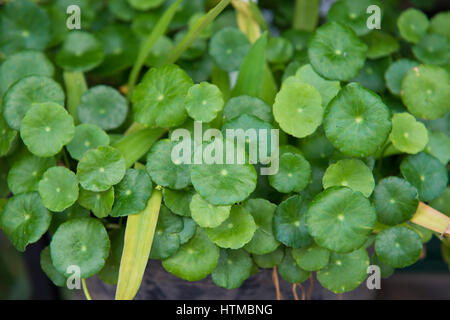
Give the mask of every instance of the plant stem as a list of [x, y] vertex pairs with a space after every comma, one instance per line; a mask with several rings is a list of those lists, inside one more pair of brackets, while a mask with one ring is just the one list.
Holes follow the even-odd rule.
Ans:
[[411, 222], [436, 232], [442, 235], [450, 236], [450, 217], [447, 216], [441, 213], [429, 206], [422, 202], [420, 202], [416, 212], [414, 216], [412, 217]]
[[197, 38], [208, 25], [227, 7], [231, 0], [221, 0], [218, 4], [205, 15], [200, 19], [197, 22], [189, 31], [187, 34], [175, 48], [171, 53], [166, 60], [164, 64], [168, 64], [175, 63], [182, 54]]
[[142, 279], [149, 257], [162, 199], [162, 191], [157, 187], [153, 192], [144, 211], [136, 215], [132, 215], [128, 216], [125, 234], [124, 246], [120, 265], [118, 282], [116, 294], [116, 300], [130, 300], [134, 298], [140, 286]]
[[172, 20], [181, 1], [182, 0], [177, 0], [165, 11], [163, 15], [158, 21], [156, 25], [151, 33], [141, 46], [140, 50], [135, 63], [130, 74], [128, 82], [127, 93], [128, 100], [131, 100], [132, 94], [134, 90], [135, 85], [140, 72], [150, 52], [160, 37], [165, 34], [168, 26]]
[[317, 25], [318, 21], [319, 14], [320, 0], [296, 0], [293, 22], [293, 29], [297, 30], [314, 31]]
[[82, 94], [88, 89], [86, 81], [83, 72], [73, 72], [65, 71], [63, 75], [64, 81], [66, 87], [67, 95], [67, 107], [68, 111], [72, 116], [76, 125], [79, 123], [77, 108], [80, 103]]
[[92, 298], [89, 292], [87, 287], [86, 280], [83, 278], [81, 279], [82, 283], [83, 292], [86, 298], [86, 300], [92, 300]]

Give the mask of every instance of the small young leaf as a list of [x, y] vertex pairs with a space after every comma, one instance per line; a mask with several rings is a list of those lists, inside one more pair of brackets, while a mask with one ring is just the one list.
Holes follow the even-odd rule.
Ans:
[[397, 177], [389, 177], [381, 180], [376, 186], [374, 196], [374, 202], [377, 214], [377, 220], [381, 223], [387, 225], [395, 225], [403, 223], [411, 219], [417, 209], [419, 203], [417, 189], [415, 188], [406, 181]]
[[56, 212], [61, 212], [74, 204], [78, 198], [79, 193], [78, 182], [76, 176], [73, 172], [66, 168], [58, 166], [50, 168], [43, 174], [42, 179], [39, 183], [38, 188], [44, 206], [50, 210]]

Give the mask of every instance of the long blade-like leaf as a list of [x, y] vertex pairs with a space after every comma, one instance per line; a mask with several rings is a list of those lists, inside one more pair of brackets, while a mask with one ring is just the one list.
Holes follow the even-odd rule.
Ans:
[[240, 67], [237, 82], [232, 92], [232, 96], [247, 95], [256, 97], [260, 97], [261, 91], [263, 86], [265, 69], [266, 64], [265, 57], [265, 53], [267, 41], [267, 32], [265, 32], [252, 46]]
[[88, 89], [86, 81], [83, 72], [70, 72], [66, 71], [63, 75], [65, 85], [67, 93], [67, 107], [68, 111], [72, 116], [76, 124], [79, 123], [78, 114], [77, 108], [80, 103], [82, 94]]
[[420, 202], [416, 212], [414, 216], [412, 217], [411, 222], [412, 222], [426, 228], [439, 233], [440, 234], [446, 234], [448, 237], [450, 234], [450, 217], [447, 216], [441, 213], [422, 202]]
[[200, 19], [197, 22], [189, 31], [186, 35], [171, 53], [163, 64], [175, 63], [185, 50], [189, 48], [191, 44], [195, 41], [206, 27], [227, 7], [231, 0], [221, 0], [218, 4], [205, 15]]
[[144, 211], [136, 215], [132, 215], [128, 216], [125, 234], [124, 246], [120, 265], [118, 282], [116, 294], [116, 300], [132, 300], [135, 296], [141, 284], [143, 276], [149, 257], [162, 199], [162, 194], [160, 190], [154, 189], [146, 207]]

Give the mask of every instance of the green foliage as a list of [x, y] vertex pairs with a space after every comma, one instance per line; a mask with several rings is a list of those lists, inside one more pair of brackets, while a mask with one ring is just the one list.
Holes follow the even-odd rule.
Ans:
[[[450, 54], [449, 11], [426, 16], [436, 8], [430, 0], [424, 6], [413, 0], [416, 9], [403, 10], [389, 1], [369, 0], [336, 0], [317, 28], [318, 17], [307, 11], [298, 14], [302, 6], [289, 1], [251, 1], [246, 15], [232, 0], [113, 0], [109, 1], [69, 0], [42, 1], [16, 0], [0, 4], [0, 230], [20, 252], [49, 232], [50, 245], [41, 252], [41, 267], [55, 285], [65, 286], [71, 264], [80, 266], [82, 279], [96, 275], [110, 285], [139, 287], [139, 278], [149, 258], [158, 259], [170, 274], [192, 282], [210, 277], [215, 284], [226, 289], [237, 289], [260, 268], [276, 268], [282, 278], [289, 283], [301, 283], [314, 274], [322, 286], [335, 293], [352, 291], [366, 279], [370, 251], [372, 264], [380, 266], [382, 277], [389, 277], [396, 269], [413, 265], [435, 232], [421, 225], [423, 202], [449, 217], [448, 165], [450, 158]], [[82, 30], [68, 30], [66, 24], [68, 5], [80, 6]], [[382, 30], [370, 30], [366, 24], [374, 15], [366, 10], [371, 4], [381, 7]], [[450, 256], [443, 238], [443, 257]], [[225, 137], [231, 129], [238, 137]]]

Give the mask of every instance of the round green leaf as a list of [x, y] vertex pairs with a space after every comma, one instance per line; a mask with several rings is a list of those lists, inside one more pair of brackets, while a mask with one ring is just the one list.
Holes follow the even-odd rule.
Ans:
[[176, 254], [169, 258], [163, 261], [163, 268], [170, 273], [185, 280], [192, 281], [198, 281], [208, 276], [216, 267], [218, 263], [220, 249], [216, 245], [209, 240], [204, 230], [198, 227], [195, 236], [180, 248]]
[[231, 206], [216, 206], [209, 203], [202, 198], [199, 194], [195, 194], [192, 199], [189, 205], [192, 217], [197, 224], [202, 227], [209, 228], [214, 228], [220, 225], [230, 216]]
[[450, 203], [450, 187], [447, 187], [443, 193], [437, 198], [431, 201], [430, 205], [437, 210], [445, 214], [450, 217], [450, 208], [447, 203]]
[[428, 132], [429, 142], [425, 149], [425, 152], [433, 156], [439, 160], [442, 164], [446, 165], [450, 160], [450, 137], [445, 133], [438, 131], [434, 131], [432, 130]]
[[210, 228], [206, 229], [209, 239], [222, 248], [239, 249], [249, 242], [252, 238], [256, 230], [256, 224], [251, 214], [242, 206], [233, 206], [229, 216], [221, 225], [215, 228]]
[[0, 116], [0, 157], [4, 156], [5, 155], [10, 151], [17, 136], [17, 131], [12, 130], [7, 124], [2, 115], [1, 113]]
[[302, 155], [290, 153], [283, 153], [279, 160], [279, 171], [274, 175], [270, 175], [269, 178], [270, 185], [278, 191], [282, 193], [299, 192], [305, 188], [309, 184], [311, 176], [311, 167], [309, 163]]
[[227, 27], [215, 33], [210, 42], [209, 49], [209, 53], [218, 67], [228, 72], [237, 71], [248, 52], [251, 46], [250, 42], [247, 38], [239, 29], [232, 27]]
[[413, 154], [420, 152], [424, 149], [428, 142], [428, 133], [426, 127], [420, 122], [416, 121], [415, 117], [408, 113], [404, 112], [405, 113], [396, 113], [392, 118], [392, 130], [390, 135], [390, 139], [394, 147], [402, 152]]
[[31, 1], [25, 0], [17, 0], [10, 2], [2, 8], [0, 15], [0, 49], [4, 54], [9, 55], [24, 49], [29, 49], [44, 50], [50, 40], [50, 25], [47, 13], [38, 5]]
[[350, 28], [340, 23], [334, 22], [330, 22], [317, 29], [309, 44], [309, 48], [308, 53], [310, 62], [316, 72], [328, 79], [346, 81], [356, 76], [359, 71], [363, 66], [368, 48], [356, 35]]
[[327, 138], [322, 127], [320, 127], [314, 134], [305, 138], [301, 140], [299, 147], [302, 153], [309, 162], [319, 164], [328, 165], [328, 158], [331, 157], [336, 150]]
[[125, 21], [129, 21], [136, 17], [138, 13], [130, 4], [127, 0], [111, 0], [107, 2], [108, 8], [111, 12], [117, 19]]
[[139, 40], [128, 26], [117, 24], [112, 24], [101, 30], [96, 35], [103, 46], [104, 58], [102, 64], [94, 71], [97, 73], [105, 76], [108, 75], [112, 75], [133, 65], [139, 50]]
[[152, 183], [149, 176], [145, 171], [134, 169], [128, 169], [123, 179], [114, 189], [114, 206], [111, 212], [111, 217], [116, 217], [127, 216], [131, 214], [135, 214], [143, 211], [146, 207], [152, 191]]
[[293, 54], [293, 47], [291, 43], [287, 40], [281, 37], [271, 37], [267, 44], [266, 54], [267, 60], [271, 63], [276, 64], [280, 64], [285, 63], [289, 61]]
[[419, 10], [411, 8], [402, 12], [397, 21], [397, 25], [399, 30], [402, 37], [409, 42], [418, 43], [425, 34], [429, 26], [429, 22], [427, 17], [424, 13]]
[[125, 160], [119, 151], [111, 147], [103, 146], [87, 151], [78, 164], [77, 170], [77, 174], [80, 184], [84, 189], [97, 192], [109, 190], [111, 186], [120, 183], [126, 172], [126, 164]]
[[22, 193], [11, 198], [10, 197], [2, 211], [0, 211], [0, 227], [2, 231], [8, 238], [18, 251], [24, 252], [28, 244], [30, 244], [38, 241], [41, 237], [49, 228], [52, 216], [48, 210], [43, 205], [37, 192], [32, 192], [28, 193]]
[[[205, 53], [207, 48], [207, 44], [206, 40], [199, 36], [190, 44], [182, 54], [180, 58], [186, 61], [192, 61], [201, 57]], [[187, 35], [189, 31], [185, 29], [176, 33], [173, 39], [174, 41], [174, 45], [178, 45], [184, 40]]]
[[87, 278], [97, 273], [102, 269], [109, 254], [110, 248], [110, 242], [106, 230], [100, 221], [92, 218], [80, 218], [70, 220], [60, 225], [53, 237], [50, 246], [50, 251], [52, 260], [55, 267], [58, 271], [66, 276], [71, 275], [69, 266], [78, 266], [80, 269], [80, 274], [81, 278]]
[[135, 120], [140, 123], [150, 125], [156, 125], [162, 127], [172, 127], [180, 125], [186, 120], [187, 114], [184, 105], [184, 100], [190, 87], [192, 86], [192, 80], [180, 67], [173, 65], [167, 65], [157, 68], [153, 68], [149, 70], [134, 91], [132, 100], [135, 113]]
[[299, 267], [294, 259], [292, 255], [292, 249], [287, 249], [283, 259], [278, 266], [278, 271], [281, 277], [288, 282], [295, 284], [296, 283], [300, 283], [306, 281], [310, 276], [310, 272], [304, 270]]
[[265, 122], [272, 123], [273, 121], [272, 109], [269, 105], [259, 98], [244, 95], [232, 98], [226, 103], [223, 114], [226, 120], [229, 121], [239, 117], [243, 114], [246, 114], [254, 116]]
[[348, 26], [354, 30], [358, 36], [365, 35], [371, 31], [368, 27], [368, 20], [370, 15], [367, 11], [367, 8], [372, 5], [376, 5], [381, 8], [383, 7], [379, 1], [369, 0], [360, 0], [356, 1], [352, 0], [340, 0], [333, 3], [327, 15], [327, 21], [334, 21], [342, 23], [344, 25]]
[[206, 82], [202, 82], [191, 87], [188, 92], [185, 99], [185, 106], [189, 116], [195, 120], [205, 122], [210, 122], [216, 118], [218, 113], [223, 109], [224, 103], [223, 97], [221, 92], [217, 86], [210, 84]]
[[166, 259], [173, 255], [179, 249], [180, 245], [180, 239], [179, 234], [183, 228], [183, 219], [179, 216], [172, 214], [165, 206], [161, 206], [155, 232], [150, 255], [150, 258], [155, 259], [161, 260]]
[[[242, 143], [243, 146], [245, 141], [245, 148], [246, 152], [249, 156], [249, 161], [251, 164], [262, 163], [268, 163], [271, 159], [272, 151], [276, 150], [272, 142], [272, 132], [273, 128], [271, 124], [267, 123], [252, 115], [242, 114], [241, 116], [225, 123], [222, 127], [222, 135], [228, 139], [233, 140], [236, 135], [239, 147], [241, 137], [246, 139]], [[235, 135], [231, 137], [233, 138], [229, 138], [229, 132]]]
[[48, 246], [42, 250], [40, 256], [40, 265], [43, 271], [56, 286], [64, 287], [66, 284], [66, 277], [62, 274], [55, 268], [51, 259], [49, 246]]
[[87, 190], [81, 188], [78, 202], [82, 206], [92, 211], [95, 216], [99, 218], [104, 218], [108, 216], [112, 209], [113, 204], [115, 195], [113, 186], [110, 189], [102, 192], [95, 192]]
[[26, 192], [38, 191], [38, 184], [41, 179], [43, 174], [50, 168], [56, 165], [56, 162], [54, 158], [40, 158], [33, 155], [28, 155], [16, 161], [9, 171], [7, 179], [8, 187], [14, 195]]
[[425, 63], [439, 65], [447, 65], [450, 61], [450, 43], [445, 36], [443, 36], [436, 34], [428, 34], [423, 37], [418, 44], [413, 47], [413, 52], [417, 59]]
[[293, 46], [295, 51], [300, 51], [306, 49], [307, 47], [308, 42], [312, 35], [312, 33], [307, 31], [302, 30], [298, 30], [290, 29], [285, 31], [281, 34], [283, 38], [285, 38], [289, 40]]
[[360, 191], [364, 196], [369, 197], [372, 193], [375, 186], [375, 182], [371, 170], [365, 165], [363, 161], [355, 159], [343, 159], [328, 167], [323, 178], [323, 185], [324, 189], [340, 186], [348, 187], [354, 191]]
[[292, 254], [298, 266], [303, 269], [307, 271], [317, 271], [322, 269], [328, 265], [330, 258], [330, 251], [324, 248], [320, 247], [317, 244], [313, 243], [307, 247], [295, 249], [292, 250]]
[[273, 232], [273, 219], [275, 211], [277, 207], [276, 205], [264, 199], [249, 199], [243, 205], [246, 210], [248, 210], [253, 217], [257, 228], [251, 241], [244, 246], [245, 250], [253, 254], [261, 255], [272, 252], [281, 244], [275, 239]]
[[283, 130], [287, 133], [299, 138], [302, 138], [312, 134], [322, 122], [323, 113], [322, 100], [320, 93], [314, 87], [295, 78], [291, 77], [284, 82], [281, 89], [276, 96], [273, 108], [273, 112], [275, 119]]
[[275, 213], [273, 224], [274, 233], [277, 240], [289, 247], [298, 248], [309, 245], [312, 241], [305, 224], [305, 214], [308, 205], [305, 197], [299, 195], [295, 195], [282, 202], [278, 207]]
[[165, 60], [169, 54], [170, 54], [174, 47], [174, 45], [172, 41], [169, 37], [162, 35], [156, 42], [152, 48], [146, 59], [145, 64], [150, 67], [158, 66], [159, 65], [163, 65]]
[[232, 289], [239, 288], [246, 279], [250, 277], [253, 263], [248, 253], [243, 250], [239, 250], [221, 249], [217, 266], [212, 273], [212, 279], [215, 284], [226, 289]]
[[191, 217], [190, 205], [192, 198], [196, 193], [192, 187], [188, 187], [188, 188], [180, 190], [174, 190], [166, 188], [163, 189], [163, 196], [165, 205], [174, 213], [186, 217]]
[[38, 185], [39, 194], [45, 207], [54, 212], [61, 212], [74, 204], [78, 197], [79, 193], [78, 182], [75, 174], [67, 168], [58, 166], [50, 168], [44, 173], [42, 179]]
[[446, 11], [444, 12], [440, 12], [435, 15], [431, 20], [429, 28], [429, 32], [438, 34], [446, 36], [449, 41], [450, 41], [450, 11]]
[[375, 188], [374, 198], [374, 202], [377, 214], [377, 220], [384, 225], [395, 225], [403, 223], [411, 219], [417, 209], [419, 203], [417, 189], [404, 180], [397, 177], [389, 177], [380, 181]]
[[367, 268], [369, 265], [369, 258], [366, 250], [362, 248], [347, 254], [331, 252], [329, 265], [317, 272], [317, 278], [322, 286], [336, 293], [341, 293], [350, 291], [358, 287], [367, 277]]
[[411, 113], [417, 117], [428, 119], [436, 119], [445, 115], [450, 109], [450, 76], [445, 70], [436, 66], [426, 65], [421, 65], [410, 70], [406, 75], [402, 83], [402, 101]]
[[306, 214], [306, 224], [309, 232], [319, 246], [326, 248], [332, 251], [344, 253], [350, 252], [363, 246], [372, 231], [376, 221], [376, 212], [369, 200], [364, 197], [361, 193], [353, 191], [346, 187], [332, 187], [317, 195], [313, 200]]
[[371, 59], [377, 59], [388, 56], [398, 51], [400, 46], [396, 38], [387, 33], [378, 30], [374, 30], [361, 39], [368, 45], [367, 57]]
[[269, 269], [280, 264], [282, 261], [284, 257], [285, 253], [284, 247], [283, 246], [279, 246], [275, 251], [262, 255], [253, 255], [254, 261], [259, 267]]
[[19, 52], [8, 57], [0, 66], [0, 97], [8, 90], [8, 88], [17, 81], [23, 78], [34, 75], [52, 77], [54, 73], [54, 68], [52, 64], [42, 52], [30, 50]]
[[50, 78], [43, 76], [30, 76], [20, 80], [10, 87], [4, 96], [3, 105], [3, 116], [10, 127], [16, 130], [20, 129], [21, 122], [26, 113], [33, 107], [38, 104], [43, 103], [53, 102], [64, 106], [65, 95], [60, 85]]
[[75, 134], [75, 128], [73, 119], [64, 108], [57, 104], [49, 102], [36, 105], [27, 112], [21, 123], [20, 136], [30, 152], [41, 157], [49, 157], [58, 153], [66, 145], [71, 142]]
[[380, 274], [382, 278], [387, 278], [391, 276], [394, 272], [396, 270], [392, 267], [380, 261], [380, 260], [376, 254], [377, 253], [374, 253], [371, 258], [371, 264], [374, 265], [378, 266], [380, 268], [381, 274]]
[[73, 31], [69, 33], [56, 57], [56, 64], [65, 70], [75, 72], [86, 72], [100, 65], [103, 60], [104, 56], [101, 42], [93, 35], [87, 32], [81, 31]]
[[193, 219], [187, 217], [183, 217], [183, 227], [182, 231], [178, 233], [180, 240], [180, 244], [182, 245], [188, 242], [195, 234], [197, 227], [197, 225]]
[[129, 4], [134, 8], [138, 10], [144, 11], [155, 8], [161, 5], [164, 1], [165, 0], [128, 0]]
[[67, 36], [69, 32], [66, 25], [67, 18], [65, 10], [61, 10], [56, 6], [46, 6], [45, 9], [48, 15], [50, 23], [50, 30], [51, 38], [48, 47], [52, 48], [58, 45], [64, 41]]
[[411, 229], [403, 226], [397, 226], [381, 231], [376, 238], [375, 249], [378, 258], [384, 263], [395, 268], [402, 268], [410, 265], [416, 262], [420, 257], [422, 250], [422, 242], [418, 234]]
[[408, 156], [400, 163], [400, 169], [403, 176], [418, 190], [419, 198], [423, 201], [429, 201], [438, 197], [446, 189], [448, 182], [447, 168], [435, 158], [423, 152], [415, 155]]
[[230, 205], [242, 201], [248, 197], [256, 189], [257, 175], [255, 169], [252, 165], [248, 164], [195, 164], [191, 166], [191, 175], [192, 183], [196, 191], [208, 202], [215, 205]]
[[132, 31], [136, 34], [141, 38], [144, 38], [150, 34], [154, 28], [157, 22], [158, 22], [159, 16], [156, 12], [153, 12], [149, 11], [151, 12], [141, 13], [137, 13], [136, 17], [133, 19], [131, 27]]
[[86, 151], [102, 146], [106, 146], [110, 144], [110, 139], [108, 135], [99, 127], [95, 125], [89, 124], [80, 124], [75, 129], [75, 135], [72, 141], [67, 145], [67, 149], [73, 159], [80, 160], [83, 156]]
[[351, 80], [357, 82], [367, 89], [380, 93], [384, 92], [386, 86], [385, 82], [384, 75], [391, 62], [390, 57], [374, 60], [366, 60], [364, 67], [360, 71], [356, 77]]
[[391, 129], [390, 116], [389, 109], [385, 106], [380, 97], [356, 83], [350, 83], [340, 91], [336, 98], [330, 103], [326, 111], [324, 119], [324, 126], [326, 135], [330, 142], [344, 154], [355, 157], [364, 157], [375, 153], [387, 139]]
[[78, 107], [78, 115], [82, 123], [90, 123], [98, 126], [105, 130], [117, 129], [125, 121], [128, 111], [127, 100], [114, 88], [102, 85], [98, 85], [89, 89], [82, 95], [80, 104]]
[[182, 163], [175, 163], [172, 159], [172, 151], [176, 143], [166, 139], [164, 139], [159, 141], [153, 146], [148, 155], [146, 168], [149, 175], [156, 184], [176, 190], [185, 188], [190, 185], [191, 181], [190, 174], [190, 165]]
[[407, 59], [399, 59], [391, 64], [387, 70], [385, 76], [386, 84], [390, 92], [398, 96], [401, 94], [401, 90], [402, 82], [407, 73], [412, 69], [418, 66], [420, 64], [415, 61]]
[[122, 254], [123, 249], [124, 245], [124, 240], [125, 228], [110, 230], [109, 234], [111, 245], [111, 252], [107, 260], [106, 259], [105, 265], [102, 269], [98, 274], [98, 277], [105, 283], [114, 285], [118, 283], [119, 272]]
[[295, 75], [296, 78], [303, 82], [307, 83], [316, 88], [319, 92], [322, 98], [322, 106], [325, 108], [329, 103], [337, 94], [341, 88], [339, 81], [333, 81], [327, 80], [318, 75], [311, 66], [312, 65], [308, 64], [298, 69]]

